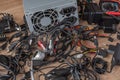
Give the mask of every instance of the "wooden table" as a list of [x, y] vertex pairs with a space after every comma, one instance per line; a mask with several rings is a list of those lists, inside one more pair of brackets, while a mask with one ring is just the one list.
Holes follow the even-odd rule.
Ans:
[[[24, 23], [23, 20], [24, 11], [23, 10], [22, 0], [0, 0], [0, 12], [2, 13], [6, 12], [7, 13], [13, 14], [15, 19], [19, 24], [23, 24]], [[106, 73], [102, 75], [100, 75], [101, 80], [120, 80], [120, 66], [116, 66], [116, 68], [115, 66], [112, 72], [113, 73]], [[106, 40], [108, 39], [99, 39], [99, 40], [101, 44], [101, 46], [104, 46], [104, 44], [109, 44], [107, 43], [114, 44], [116, 43], [111, 43]], [[110, 62], [111, 58], [111, 57], [110, 55], [108, 58], [105, 59]], [[85, 22], [84, 26], [86, 24]], [[20, 78], [16, 79], [19, 80], [19, 79]]]

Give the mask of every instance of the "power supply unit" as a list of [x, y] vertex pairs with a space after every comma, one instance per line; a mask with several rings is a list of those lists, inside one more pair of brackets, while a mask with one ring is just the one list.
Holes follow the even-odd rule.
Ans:
[[23, 0], [24, 7], [25, 19], [28, 26], [29, 26], [30, 32], [35, 34], [38, 35], [42, 33], [48, 32], [55, 28], [56, 25], [64, 20], [66, 20], [70, 21], [70, 22], [66, 24], [64, 23], [65, 26], [70, 26], [68, 27], [79, 25], [79, 21], [78, 12], [77, 0]]

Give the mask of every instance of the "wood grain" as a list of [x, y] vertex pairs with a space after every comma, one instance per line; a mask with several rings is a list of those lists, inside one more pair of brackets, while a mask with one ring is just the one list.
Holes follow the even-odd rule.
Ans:
[[[0, 0], [0, 13], [4, 13], [4, 12], [8, 13], [13, 14], [15, 19], [19, 24], [23, 24], [24, 23], [23, 20], [24, 12], [22, 2], [22, 0]], [[100, 75], [101, 80], [120, 80], [120, 67], [118, 66], [117, 66], [113, 69], [112, 73], [105, 73], [104, 75]], [[100, 39], [100, 43], [103, 45], [107, 43], [108, 43], [106, 39]], [[110, 63], [109, 59], [110, 61], [111, 57], [105, 59], [108, 60]], [[19, 78], [16, 80], [21, 80]], [[84, 26], [86, 24], [85, 22]], [[111, 42], [110, 44], [112, 44]]]
[[0, 13], [5, 13], [3, 12], [8, 13], [9, 13], [13, 14], [16, 21], [20, 24], [24, 23], [23, 22], [24, 11], [23, 10], [22, 0], [0, 0], [0, 7], [1, 5], [0, 9]]

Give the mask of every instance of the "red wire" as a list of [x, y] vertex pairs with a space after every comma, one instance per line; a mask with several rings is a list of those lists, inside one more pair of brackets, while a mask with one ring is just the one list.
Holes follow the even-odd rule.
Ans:
[[105, 13], [108, 15], [120, 16], [120, 12], [116, 12], [110, 11]]

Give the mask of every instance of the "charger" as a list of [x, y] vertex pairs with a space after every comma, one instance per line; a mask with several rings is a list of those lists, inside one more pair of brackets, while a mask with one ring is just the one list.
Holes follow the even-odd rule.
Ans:
[[115, 65], [120, 65], [120, 43], [117, 43], [116, 47], [115, 48], [114, 54], [111, 62], [112, 63], [111, 67], [111, 71], [112, 69]]

